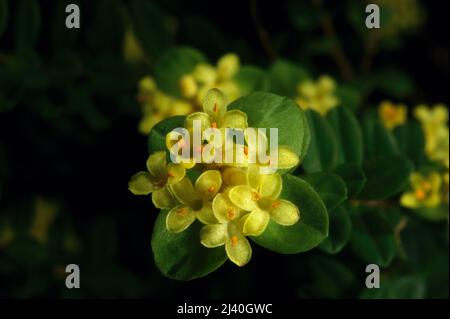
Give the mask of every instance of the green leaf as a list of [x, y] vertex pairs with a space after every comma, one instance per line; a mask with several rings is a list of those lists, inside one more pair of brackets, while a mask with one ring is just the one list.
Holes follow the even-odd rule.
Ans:
[[400, 151], [394, 136], [391, 132], [387, 130], [379, 120], [376, 116], [367, 115], [363, 121], [364, 147], [364, 155], [366, 160], [371, 161], [381, 157], [392, 156], [400, 155]]
[[396, 242], [393, 230], [389, 222], [385, 217], [382, 210], [374, 208], [364, 207], [363, 206], [350, 210], [353, 228], [350, 242], [352, 249], [356, 255], [369, 264], [376, 264], [382, 267], [387, 267], [393, 260], [396, 255]]
[[413, 170], [413, 165], [409, 160], [403, 157], [384, 157], [364, 164], [363, 169], [367, 178], [367, 183], [357, 198], [371, 200], [379, 199], [379, 200], [388, 198], [397, 194], [403, 190], [408, 181], [409, 176]]
[[358, 195], [365, 185], [367, 180], [363, 170], [360, 166], [353, 164], [343, 164], [333, 169], [333, 173], [337, 175], [342, 178], [346, 185], [348, 194], [348, 198], [354, 198]]
[[156, 265], [163, 275], [173, 279], [185, 281], [192, 280], [206, 275], [218, 269], [227, 259], [224, 247], [220, 247], [211, 249], [201, 245], [199, 235], [201, 224], [196, 222], [183, 232], [179, 233], [171, 233], [166, 230], [166, 218], [168, 211], [163, 209], [158, 216], [155, 223], [151, 243]]
[[414, 89], [414, 83], [410, 76], [405, 72], [399, 69], [389, 68], [390, 69], [385, 69], [378, 72], [373, 76], [373, 80], [376, 86], [384, 93], [390, 96], [397, 98], [402, 98], [407, 96], [413, 93]]
[[334, 167], [336, 163], [338, 153], [337, 140], [334, 132], [328, 121], [317, 112], [309, 110], [305, 112], [307, 117], [311, 135], [311, 140], [307, 155], [305, 157], [303, 164], [305, 171], [309, 173], [317, 172], [330, 169]]
[[6, 28], [7, 28], [9, 15], [8, 1], [6, 0], [0, 0], [0, 38], [1, 38]]
[[270, 66], [269, 70], [270, 86], [271, 92], [293, 98], [297, 96], [297, 88], [298, 84], [311, 78], [307, 70], [297, 65], [285, 60], [279, 60]]
[[206, 61], [206, 59], [201, 52], [189, 47], [176, 47], [165, 52], [157, 62], [155, 66], [155, 79], [159, 88], [164, 92], [175, 97], [181, 97], [181, 94], [179, 86], [179, 81], [183, 75], [190, 74], [194, 69], [196, 65]]
[[421, 299], [425, 298], [426, 285], [422, 277], [415, 275], [410, 276], [394, 277], [383, 278], [382, 283], [378, 289], [364, 289], [360, 297], [362, 299]]
[[327, 118], [334, 130], [338, 146], [338, 158], [336, 163], [337, 165], [347, 163], [362, 164], [363, 158], [363, 140], [361, 128], [357, 120], [351, 111], [345, 107], [336, 107], [327, 114]]
[[441, 204], [441, 205], [435, 207], [427, 208], [425, 207], [412, 210], [415, 214], [429, 221], [435, 222], [444, 221], [448, 219], [449, 215], [449, 210], [448, 205]]
[[171, 117], [160, 122], [155, 125], [152, 129], [149, 135], [148, 142], [148, 149], [149, 155], [157, 151], [166, 150], [166, 135], [171, 131], [176, 128], [180, 127], [184, 127], [184, 123], [185, 117], [183, 116], [174, 116], [176, 117]]
[[328, 216], [326, 208], [320, 197], [309, 184], [301, 179], [286, 173], [283, 177], [283, 190], [280, 197], [288, 200], [297, 205], [300, 211], [300, 218], [299, 222], [291, 226], [282, 226], [271, 221], [262, 235], [256, 237], [252, 237], [252, 240], [261, 246], [274, 251], [285, 254], [294, 254], [310, 250], [315, 247], [328, 236]]
[[133, 0], [131, 7], [131, 20], [135, 34], [144, 50], [150, 57], [155, 58], [157, 57], [172, 44], [173, 40], [167, 29], [165, 20], [164, 19], [165, 15], [156, 4], [148, 1], [140, 0]]
[[302, 32], [313, 29], [320, 26], [320, 13], [315, 6], [308, 2], [290, 1], [287, 6], [287, 14], [293, 27]]
[[322, 200], [329, 211], [334, 209], [344, 202], [347, 198], [347, 189], [345, 184], [343, 180], [338, 176], [330, 172], [320, 172], [316, 173], [312, 173], [300, 177], [310, 184], [318, 194]]
[[352, 226], [350, 217], [348, 212], [346, 208], [342, 205], [332, 210], [328, 210], [330, 227], [329, 230], [329, 236], [319, 245], [320, 249], [330, 254], [336, 254], [342, 250], [346, 246], [349, 241], [351, 236]]
[[39, 2], [35, 0], [18, 0], [17, 9], [15, 29], [15, 45], [16, 49], [20, 52], [24, 52], [28, 51], [36, 44], [39, 34], [41, 26], [41, 15], [40, 11]]
[[361, 95], [360, 90], [353, 86], [346, 84], [341, 84], [337, 87], [336, 92], [336, 94], [340, 101], [340, 104], [345, 108], [347, 108], [355, 113], [359, 108], [361, 100]]
[[238, 83], [240, 90], [241, 95], [246, 95], [253, 92], [258, 91], [266, 91], [268, 87], [268, 79], [264, 71], [259, 68], [250, 65], [246, 65], [241, 67], [239, 71], [233, 79]]
[[309, 143], [309, 130], [304, 113], [292, 100], [274, 94], [262, 92], [257, 92], [248, 95], [237, 100], [230, 104], [228, 109], [238, 109], [244, 112], [248, 115], [248, 121], [249, 127], [258, 128], [278, 128], [278, 145], [286, 145], [299, 155], [301, 160], [306, 153]]
[[416, 166], [420, 166], [425, 163], [426, 159], [425, 152], [425, 143], [424, 134], [421, 125], [416, 121], [410, 121], [405, 124], [398, 127], [394, 130], [394, 133], [401, 153], [410, 159]]

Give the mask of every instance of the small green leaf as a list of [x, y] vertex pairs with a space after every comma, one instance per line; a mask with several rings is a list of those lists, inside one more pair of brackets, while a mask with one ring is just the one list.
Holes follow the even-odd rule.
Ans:
[[166, 217], [169, 211], [161, 211], [156, 220], [151, 241], [152, 249], [156, 265], [163, 275], [173, 279], [185, 281], [192, 280], [206, 275], [218, 269], [227, 259], [224, 247], [212, 248], [207, 248], [201, 245], [199, 235], [201, 224], [196, 222], [183, 232], [179, 233], [171, 233], [166, 230]]
[[348, 212], [346, 208], [342, 205], [332, 210], [328, 210], [330, 227], [329, 230], [329, 236], [319, 245], [320, 249], [330, 254], [336, 254], [342, 250], [346, 246], [349, 241], [351, 236], [352, 226], [350, 217]]
[[183, 75], [190, 74], [198, 64], [206, 61], [206, 59], [201, 52], [189, 47], [177, 47], [166, 51], [156, 63], [154, 72], [156, 81], [158, 86], [163, 92], [176, 97], [181, 97], [181, 94], [179, 86], [179, 81]]
[[305, 171], [309, 173], [317, 172], [330, 169], [334, 167], [336, 163], [338, 152], [337, 141], [336, 136], [329, 122], [317, 112], [309, 110], [305, 112], [307, 117], [311, 135], [311, 140], [307, 155], [305, 157], [303, 164]]
[[379, 119], [371, 115], [367, 115], [363, 121], [362, 127], [364, 136], [364, 153], [365, 159], [370, 161], [379, 158], [389, 156], [393, 156], [400, 155], [400, 151], [394, 136], [391, 132], [387, 130], [379, 120]]
[[396, 138], [400, 149], [400, 152], [411, 160], [416, 166], [420, 166], [425, 163], [426, 159], [425, 152], [425, 143], [424, 134], [421, 125], [416, 121], [409, 121], [409, 122], [396, 128], [394, 132]]
[[257, 92], [248, 95], [237, 100], [230, 104], [228, 109], [238, 109], [244, 112], [248, 115], [248, 121], [249, 127], [258, 128], [267, 128], [267, 134], [269, 137], [269, 128], [278, 128], [278, 145], [285, 145], [290, 147], [302, 159], [306, 152], [309, 144], [309, 128], [307, 124], [304, 112], [290, 99], [269, 93], [261, 92]]
[[384, 157], [364, 164], [363, 169], [367, 178], [367, 183], [359, 195], [358, 198], [369, 200], [380, 199], [385, 199], [395, 195], [402, 191], [407, 183], [409, 176], [413, 170], [413, 165], [409, 160], [403, 157]]
[[342, 107], [347, 108], [355, 113], [359, 108], [361, 100], [361, 94], [359, 89], [353, 86], [346, 84], [340, 84], [337, 88], [336, 90], [336, 94], [339, 99], [342, 106]]
[[347, 198], [347, 189], [345, 184], [343, 180], [338, 176], [330, 172], [320, 172], [316, 173], [312, 173], [300, 177], [310, 184], [315, 190], [321, 198], [328, 210], [329, 211], [334, 209], [344, 202]]
[[389, 222], [384, 216], [382, 210], [378, 209], [361, 206], [350, 210], [353, 228], [350, 242], [352, 249], [356, 255], [369, 264], [376, 264], [382, 267], [387, 267], [393, 260], [396, 255], [396, 242], [393, 230]]
[[176, 128], [180, 127], [184, 127], [184, 123], [185, 117], [183, 116], [174, 116], [176, 117], [171, 117], [160, 122], [155, 125], [152, 129], [149, 135], [148, 142], [148, 149], [149, 155], [157, 151], [166, 150], [166, 135], [171, 131]]
[[306, 80], [311, 79], [308, 71], [297, 65], [285, 60], [279, 60], [270, 66], [269, 72], [270, 84], [271, 92], [288, 97], [293, 98], [297, 96], [297, 88], [298, 84]]
[[365, 185], [367, 180], [363, 170], [360, 166], [353, 164], [343, 164], [333, 169], [333, 173], [337, 175], [342, 178], [346, 185], [348, 194], [348, 198], [354, 198], [358, 195]]
[[393, 96], [397, 98], [402, 98], [414, 92], [414, 83], [410, 76], [405, 72], [401, 70], [397, 69], [389, 68], [380, 71], [373, 76], [373, 80], [376, 86], [384, 93], [390, 96]]
[[240, 90], [241, 95], [246, 95], [253, 92], [258, 91], [266, 91], [268, 87], [268, 79], [264, 71], [259, 68], [250, 65], [246, 65], [241, 67], [239, 71], [233, 79], [238, 83]]
[[328, 236], [328, 216], [326, 208], [319, 196], [309, 184], [301, 179], [286, 173], [283, 177], [283, 190], [280, 197], [288, 200], [297, 205], [300, 211], [300, 218], [299, 222], [291, 226], [282, 226], [271, 221], [262, 235], [256, 237], [252, 237], [252, 240], [261, 246], [274, 251], [285, 254], [294, 254], [310, 250], [315, 247]]
[[15, 45], [16, 49], [20, 52], [26, 52], [30, 50], [36, 43], [38, 38], [41, 26], [41, 14], [40, 9], [39, 2], [35, 0], [19, 0], [17, 6], [16, 20], [15, 29]]
[[172, 44], [172, 38], [168, 31], [164, 18], [165, 16], [158, 6], [152, 2], [140, 0], [133, 0], [131, 7], [131, 21], [133, 25], [133, 29], [138, 39], [144, 50], [150, 57], [155, 58], [157, 57]]
[[363, 158], [363, 140], [361, 128], [357, 120], [351, 111], [345, 107], [336, 107], [327, 114], [327, 118], [334, 130], [338, 145], [338, 158], [336, 163], [337, 165], [347, 163], [362, 164]]

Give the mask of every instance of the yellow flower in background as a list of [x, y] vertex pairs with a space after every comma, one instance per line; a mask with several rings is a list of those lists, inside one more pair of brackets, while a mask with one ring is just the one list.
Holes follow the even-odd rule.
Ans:
[[142, 171], [132, 176], [129, 182], [129, 191], [135, 195], [145, 195], [152, 194], [152, 201], [155, 207], [162, 209], [165, 208], [172, 208], [176, 203], [175, 199], [172, 195], [168, 187], [181, 181], [185, 177], [186, 169], [181, 165], [171, 163], [167, 164], [165, 151], [158, 151], [148, 157], [146, 165], [148, 172]]
[[443, 183], [442, 192], [442, 197], [444, 202], [448, 205], [449, 203], [449, 192], [450, 188], [449, 181], [449, 173], [447, 170], [442, 176]]
[[421, 124], [425, 135], [425, 150], [427, 157], [431, 160], [442, 164], [448, 168], [449, 166], [449, 130], [447, 122], [448, 120], [448, 110], [446, 106], [441, 104], [437, 104], [432, 108], [430, 108], [425, 105], [420, 105], [415, 108], [414, 114]]
[[6, 248], [15, 238], [15, 233], [13, 229], [10, 224], [4, 224], [0, 229], [0, 249], [2, 248]]
[[335, 94], [336, 88], [336, 84], [333, 78], [324, 74], [323, 76], [320, 76], [317, 82], [310, 81], [306, 81], [299, 84], [297, 89], [298, 93], [296, 100], [297, 104], [304, 110], [310, 109], [314, 110], [318, 112], [324, 116], [332, 109], [337, 106], [340, 102]]
[[132, 63], [136, 63], [145, 59], [145, 55], [144, 51], [135, 34], [132, 28], [128, 28], [125, 33], [124, 38], [123, 51], [123, 55], [126, 62]]
[[178, 99], [164, 93], [158, 89], [153, 77], [143, 77], [139, 83], [139, 89], [138, 100], [140, 101], [142, 109], [142, 117], [138, 127], [140, 132], [145, 135], [149, 134], [153, 126], [159, 122], [169, 117], [180, 115], [186, 115], [190, 113], [194, 110], [194, 106], [190, 102], [180, 99]]
[[405, 193], [401, 196], [400, 202], [402, 206], [413, 209], [425, 207], [430, 208], [438, 206], [441, 202], [441, 192], [442, 178], [440, 174], [436, 172], [433, 172], [427, 175], [423, 175], [419, 173], [412, 173], [409, 180], [411, 189], [412, 190]]
[[35, 239], [42, 244], [47, 243], [48, 239], [48, 232], [50, 227], [53, 223], [56, 217], [58, 209], [56, 205], [40, 197], [36, 197], [35, 206], [34, 218], [31, 226], [29, 232], [31, 237]]
[[405, 105], [401, 104], [397, 105], [389, 101], [383, 101], [380, 105], [378, 110], [379, 116], [383, 124], [387, 129], [392, 130], [396, 127], [401, 125], [405, 123], [407, 119], [407, 109]]

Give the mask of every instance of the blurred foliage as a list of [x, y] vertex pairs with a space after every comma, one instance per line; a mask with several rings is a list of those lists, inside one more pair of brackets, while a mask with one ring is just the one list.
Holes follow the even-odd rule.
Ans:
[[[448, 31], [446, 25], [448, 4], [419, 1], [376, 1], [382, 8], [382, 29], [372, 32], [365, 28], [364, 1], [285, 1], [276, 4], [250, 1], [218, 10], [184, 1], [108, 0], [0, 0], [0, 298], [54, 297], [59, 298], [113, 298], [194, 296], [220, 298], [232, 297], [375, 298], [448, 298], [448, 164], [434, 160], [425, 151], [434, 133], [411, 110], [421, 103], [448, 103]], [[147, 155], [146, 140], [137, 130], [141, 115], [137, 84], [145, 76], [154, 76], [166, 94], [177, 97], [179, 77], [193, 69], [180, 70], [186, 56], [169, 58], [180, 47], [188, 47], [213, 65], [224, 53], [235, 52], [247, 70], [236, 79], [245, 95], [258, 89], [296, 99], [300, 84], [329, 74], [336, 82], [334, 93], [341, 105], [322, 116], [312, 110], [306, 111], [311, 133], [311, 144], [302, 166], [294, 172], [312, 185], [327, 207], [330, 223], [329, 237], [315, 249], [296, 255], [276, 255], [255, 245], [252, 263], [239, 270], [227, 263], [215, 273], [188, 283], [173, 281], [164, 277], [155, 266], [150, 245], [151, 234], [157, 215], [148, 198], [135, 199], [126, 190], [127, 180]], [[409, 178], [412, 171], [441, 173], [444, 200], [438, 210], [410, 209], [395, 205], [404, 191], [410, 191]], [[378, 105], [386, 99], [409, 107], [407, 121], [392, 129], [386, 127], [377, 112]], [[365, 267], [369, 262], [381, 265], [381, 289], [365, 289]], [[81, 268], [81, 290], [65, 288], [65, 265], [76, 262]], [[80, 4], [82, 29], [67, 29], [65, 8], [68, 3]], [[448, 148], [448, 126], [445, 121], [439, 127]]]

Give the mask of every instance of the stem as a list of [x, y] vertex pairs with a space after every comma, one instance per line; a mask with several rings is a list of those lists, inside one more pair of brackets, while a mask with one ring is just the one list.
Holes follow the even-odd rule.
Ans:
[[268, 33], [264, 27], [263, 26], [258, 12], [256, 0], [250, 0], [250, 10], [252, 18], [254, 24], [260, 40], [261, 44], [266, 52], [269, 58], [272, 62], [276, 60], [278, 57], [278, 55], [272, 44]]
[[365, 52], [362, 59], [360, 66], [361, 73], [366, 74], [369, 72], [372, 66], [373, 59], [377, 53], [379, 41], [381, 37], [381, 33], [377, 30], [372, 30], [369, 34], [365, 47]]

